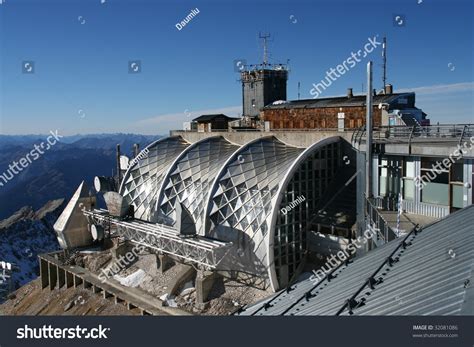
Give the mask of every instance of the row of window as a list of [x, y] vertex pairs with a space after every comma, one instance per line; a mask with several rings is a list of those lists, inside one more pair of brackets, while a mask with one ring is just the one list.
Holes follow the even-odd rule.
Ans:
[[[307, 120], [302, 119], [298, 120], [283, 120], [275, 121], [271, 120], [270, 123], [273, 129], [277, 128], [284, 129], [301, 128], [305, 129], [324, 128], [328, 128], [328, 122], [324, 119], [315, 119]], [[359, 118], [357, 119], [342, 119], [344, 126], [343, 124], [342, 128], [359, 128], [363, 126], [364, 122], [364, 118]]]
[[391, 157], [379, 159], [379, 196], [396, 197], [401, 191], [405, 200], [415, 201], [415, 192], [419, 185], [418, 181], [422, 182], [422, 189], [420, 189], [420, 201], [426, 203], [447, 206], [454, 208], [463, 208], [463, 191], [464, 173], [463, 160], [459, 160], [449, 165], [442, 165], [442, 158], [421, 158], [420, 169], [420, 174], [417, 178], [415, 166], [416, 162], [413, 158], [399, 157]]

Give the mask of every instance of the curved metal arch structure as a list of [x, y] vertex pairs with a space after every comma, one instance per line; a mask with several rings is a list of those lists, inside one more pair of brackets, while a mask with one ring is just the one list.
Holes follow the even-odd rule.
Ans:
[[180, 136], [173, 136], [160, 139], [152, 143], [143, 149], [139, 155], [139, 160], [133, 161], [133, 165], [130, 166], [125, 173], [120, 186], [119, 192], [124, 198], [126, 202], [134, 207], [134, 218], [152, 222], [154, 221], [153, 210], [155, 206], [158, 193], [162, 182], [169, 167], [174, 161], [190, 144]]
[[231, 257], [223, 262], [223, 266], [228, 266], [235, 270], [261, 274], [266, 271], [267, 245], [267, 237], [270, 227], [268, 218], [275, 207], [274, 202], [281, 177], [304, 149], [288, 145], [272, 136], [255, 140], [243, 146], [227, 161], [214, 182], [208, 203], [206, 236], [225, 241], [233, 242], [237, 257]]
[[[275, 291], [281, 288], [282, 284], [276, 273], [275, 258], [275, 246], [274, 242], [275, 238], [275, 233], [277, 226], [277, 219], [281, 211], [282, 200], [290, 182], [294, 177], [295, 174], [303, 163], [311, 156], [325, 147], [332, 144], [339, 143], [342, 138], [335, 136], [333, 137], [327, 138], [313, 144], [302, 152], [287, 171], [282, 180], [276, 196], [275, 206], [279, 208], [273, 208], [270, 220], [270, 232], [268, 246], [267, 250], [268, 260], [267, 264], [269, 272], [268, 272], [270, 284]], [[288, 283], [282, 283], [285, 285]]]
[[[234, 144], [221, 136], [211, 136], [191, 144], [178, 136], [158, 140], [146, 147], [149, 153], [128, 169], [121, 184], [120, 191], [135, 208], [135, 218], [172, 227], [177, 233], [197, 235], [206, 239], [215, 239], [232, 245], [230, 250], [215, 269], [246, 274], [264, 279], [275, 291], [287, 284], [290, 277], [297, 273], [296, 269], [301, 259], [302, 249], [306, 246], [302, 233], [306, 232], [300, 223], [299, 238], [295, 229], [295, 220], [291, 221], [291, 232], [287, 227], [289, 223], [284, 219], [292, 215], [283, 216], [282, 207], [296, 197], [298, 183], [301, 191], [301, 181], [298, 177], [310, 171], [301, 167], [311, 167], [325, 178], [325, 184], [330, 183], [328, 177], [337, 173], [334, 163], [340, 159], [340, 145], [335, 151], [333, 145], [341, 142], [341, 138], [336, 136], [322, 140], [305, 149], [287, 144], [273, 136], [261, 137], [242, 146]], [[298, 259], [293, 259], [293, 264], [285, 264], [283, 250], [286, 246], [286, 253], [290, 247], [299, 247]], [[315, 192], [303, 191], [319, 198], [326, 186]], [[309, 213], [309, 206], [306, 202], [299, 207]], [[311, 189], [308, 183], [304, 189]]]
[[210, 186], [219, 170], [228, 157], [238, 150], [239, 146], [230, 142], [221, 136], [212, 136], [199, 141], [186, 148], [174, 161], [170, 166], [161, 185], [156, 203], [156, 209], [158, 216], [164, 220], [166, 224], [178, 226], [182, 234], [193, 234], [204, 235], [204, 224], [207, 198], [210, 190]]

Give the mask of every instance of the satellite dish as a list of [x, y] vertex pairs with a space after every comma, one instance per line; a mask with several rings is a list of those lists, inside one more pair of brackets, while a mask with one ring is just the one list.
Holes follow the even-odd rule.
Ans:
[[94, 179], [94, 187], [97, 192], [102, 192], [113, 191], [115, 187], [114, 179], [110, 177], [100, 176], [96, 176]]
[[104, 239], [104, 228], [98, 225], [94, 225], [94, 223], [91, 227], [91, 232], [93, 240], [98, 241], [100, 241]]

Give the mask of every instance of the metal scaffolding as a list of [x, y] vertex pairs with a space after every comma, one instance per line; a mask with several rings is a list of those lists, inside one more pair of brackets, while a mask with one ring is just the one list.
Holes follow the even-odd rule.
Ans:
[[125, 239], [137, 244], [143, 245], [154, 250], [181, 258], [182, 259], [199, 265], [210, 270], [216, 269], [219, 264], [229, 251], [232, 244], [200, 236], [196, 236], [192, 238], [182, 238], [174, 228], [165, 225], [146, 222], [135, 219], [127, 220], [121, 220], [110, 215], [107, 210], [101, 209], [96, 209], [91, 211], [83, 210], [84, 215], [86, 216], [91, 224], [99, 225], [109, 230], [114, 227], [117, 234]]

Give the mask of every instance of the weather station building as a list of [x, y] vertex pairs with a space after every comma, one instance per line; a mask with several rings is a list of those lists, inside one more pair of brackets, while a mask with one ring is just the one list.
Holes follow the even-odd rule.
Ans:
[[[394, 93], [392, 85], [385, 85], [380, 92], [354, 96], [350, 88], [345, 96], [329, 98], [286, 101], [287, 65], [269, 64], [265, 58], [262, 64], [247, 66], [241, 72], [243, 106], [241, 119], [233, 119], [224, 115], [203, 115], [194, 120], [195, 125], [171, 132], [169, 137], [160, 139], [148, 145], [130, 167], [123, 169], [117, 178], [97, 178], [96, 190], [103, 195], [107, 209], [95, 208], [95, 201], [81, 185], [55, 227], [62, 246], [67, 249], [92, 246], [110, 234], [134, 244], [141, 244], [161, 257], [192, 265], [199, 270], [198, 281], [202, 284], [217, 275], [235, 279], [276, 292], [293, 284], [301, 273], [356, 239], [369, 226], [378, 230], [377, 238], [367, 245], [365, 252], [399, 238], [403, 234], [387, 221], [386, 215], [401, 209], [408, 214], [440, 219], [459, 209], [466, 208], [473, 203], [474, 149], [470, 146], [421, 190], [415, 188], [415, 179], [432, 170], [431, 165], [437, 158], [441, 160], [474, 136], [474, 126], [430, 126], [426, 114], [415, 106], [415, 93]], [[365, 125], [367, 118], [372, 123], [367, 133]]]

